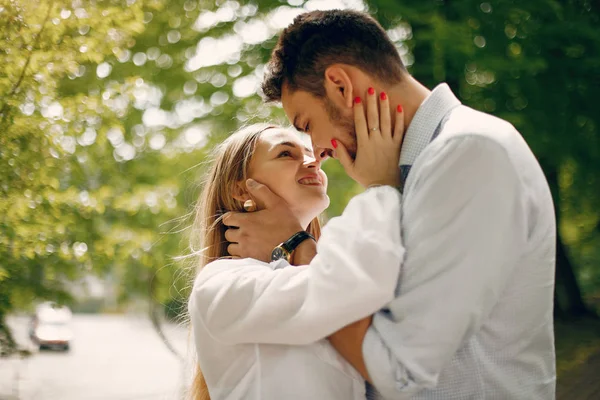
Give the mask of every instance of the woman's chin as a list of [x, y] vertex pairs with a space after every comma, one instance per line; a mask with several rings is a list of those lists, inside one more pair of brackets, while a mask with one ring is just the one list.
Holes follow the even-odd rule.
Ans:
[[321, 212], [323, 212], [329, 207], [330, 203], [330, 199], [328, 195], [326, 193], [324, 196], [324, 204], [322, 209]]
[[316, 202], [318, 204], [315, 204], [316, 215], [315, 217], [319, 215], [325, 211], [329, 206], [330, 204], [330, 200], [329, 196], [325, 193], [321, 198], [320, 201]]
[[329, 207], [330, 201], [329, 197], [326, 193], [321, 196], [309, 198], [306, 198], [300, 201], [301, 206], [295, 212], [296, 215], [304, 215], [309, 221], [317, 217]]
[[326, 191], [326, 188], [321, 191], [313, 194], [310, 198], [306, 200], [306, 203], [313, 204], [314, 204], [314, 208], [322, 209], [321, 212], [325, 210], [329, 205], [330, 203], [330, 199]]

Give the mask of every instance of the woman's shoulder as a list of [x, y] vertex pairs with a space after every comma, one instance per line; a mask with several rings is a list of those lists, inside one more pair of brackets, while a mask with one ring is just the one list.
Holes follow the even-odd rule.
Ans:
[[262, 262], [251, 258], [242, 259], [236, 258], [226, 258], [224, 257], [213, 261], [200, 268], [195, 277], [193, 283], [191, 299], [197, 299], [201, 305], [206, 300], [210, 303], [209, 299], [223, 287], [230, 284], [236, 280], [235, 278], [241, 276], [244, 272], [248, 272], [257, 268], [268, 268], [268, 264]]
[[211, 275], [233, 269], [235, 269], [247, 266], [266, 264], [262, 263], [261, 261], [250, 258], [230, 258], [224, 257], [215, 260], [207, 264], [200, 269], [197, 275], [197, 279], [204, 275]]
[[204, 266], [203, 269], [210, 268], [230, 267], [235, 266], [248, 265], [261, 264], [268, 265], [260, 260], [258, 260], [251, 258], [240, 258], [226, 257], [222, 257], [211, 262]]
[[262, 270], [266, 271], [279, 269], [290, 265], [281, 260], [268, 263], [263, 261], [252, 258], [228, 258], [224, 257], [213, 261], [201, 268], [196, 277], [195, 281], [196, 283], [204, 281], [216, 275], [227, 274], [239, 272], [250, 273], [253, 271]]
[[267, 263], [253, 258], [222, 258], [217, 260], [213, 261], [202, 267], [195, 277], [189, 302], [207, 305], [213, 301], [215, 296], [225, 288], [238, 288], [242, 287], [249, 288], [253, 285], [246, 285], [252, 281], [269, 279], [269, 275], [275, 271], [280, 262]]
[[201, 271], [228, 268], [237, 268], [247, 266], [269, 267], [271, 264], [252, 258], [239, 258], [223, 257], [209, 263], [202, 268]]

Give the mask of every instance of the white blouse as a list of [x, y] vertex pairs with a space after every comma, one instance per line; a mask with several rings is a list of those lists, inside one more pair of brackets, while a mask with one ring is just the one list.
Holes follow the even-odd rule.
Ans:
[[206, 265], [196, 278], [189, 302], [189, 308], [198, 359], [207, 383], [212, 400], [279, 400], [310, 399], [345, 400], [366, 398], [364, 380], [330, 345], [326, 337], [350, 323], [371, 315], [393, 299], [404, 253], [400, 233], [400, 193], [392, 187], [375, 187], [352, 199], [341, 216], [330, 220], [323, 230], [317, 246], [317, 254], [309, 265], [294, 267], [281, 260], [269, 264], [253, 259], [222, 259]]

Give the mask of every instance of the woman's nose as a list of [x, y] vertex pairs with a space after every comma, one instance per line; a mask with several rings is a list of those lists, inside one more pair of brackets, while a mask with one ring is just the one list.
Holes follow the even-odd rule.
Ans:
[[305, 155], [304, 160], [304, 165], [309, 168], [313, 168], [320, 169], [321, 167], [321, 160], [317, 158], [311, 156]]

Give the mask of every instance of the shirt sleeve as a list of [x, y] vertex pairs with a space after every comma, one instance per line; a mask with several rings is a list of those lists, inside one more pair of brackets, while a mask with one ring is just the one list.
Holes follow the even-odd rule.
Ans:
[[404, 251], [400, 238], [400, 215], [401, 195], [396, 189], [382, 186], [370, 189], [352, 199], [341, 216], [330, 220], [323, 230], [317, 245], [317, 254], [309, 265], [274, 269], [268, 265], [252, 259], [236, 260], [220, 260], [207, 265], [198, 275], [190, 297], [189, 308], [192, 324], [202, 324], [205, 330], [216, 340], [229, 344], [249, 343], [306, 344], [323, 338], [350, 323], [372, 314], [393, 299]]
[[387, 309], [376, 314], [363, 342], [363, 356], [370, 376], [379, 392], [386, 398], [409, 398], [419, 391], [436, 385], [441, 371], [451, 360], [466, 338], [477, 332], [501, 294], [527, 239], [527, 226], [524, 193], [519, 177], [505, 149], [491, 140], [473, 135], [439, 143], [434, 142], [412, 170], [414, 180], [404, 196], [403, 237], [407, 250], [403, 266], [403, 277], [409, 275], [410, 279], [400, 282], [398, 295], [389, 305]]

